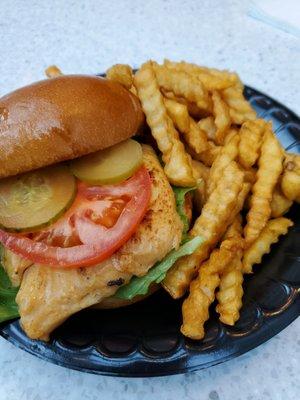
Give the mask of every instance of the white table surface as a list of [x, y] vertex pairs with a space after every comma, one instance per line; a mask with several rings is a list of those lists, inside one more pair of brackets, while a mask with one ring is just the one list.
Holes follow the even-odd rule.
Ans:
[[[228, 68], [238, 71], [245, 82], [269, 94], [300, 114], [300, 41], [295, 37], [247, 17], [248, 1], [213, 0], [199, 1], [116, 1], [78, 1], [62, 0], [32, 1], [0, 0], [0, 91], [1, 95], [17, 87], [42, 78], [44, 67], [55, 62], [66, 73], [93, 73], [103, 71], [114, 62], [125, 62], [136, 66], [149, 58], [161, 60], [165, 57], [176, 60], [183, 59], [221, 68]], [[0, 400], [89, 399], [165, 399], [252, 400], [257, 399], [294, 400], [300, 397], [300, 342], [299, 337], [300, 323], [300, 318], [267, 343], [237, 359], [204, 371], [165, 378], [129, 379], [95, 376], [69, 370], [43, 362], [15, 348], [0, 338]]]

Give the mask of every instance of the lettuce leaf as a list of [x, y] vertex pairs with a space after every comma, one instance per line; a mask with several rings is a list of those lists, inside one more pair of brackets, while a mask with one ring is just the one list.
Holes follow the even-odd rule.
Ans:
[[196, 187], [189, 187], [185, 188], [179, 187], [172, 187], [175, 196], [177, 212], [180, 217], [182, 221], [184, 226], [183, 229], [182, 238], [182, 242], [185, 242], [188, 238], [187, 231], [188, 233], [189, 227], [189, 220], [185, 212], [185, 206], [184, 208], [185, 202], [185, 196], [187, 193], [192, 191], [196, 189]]
[[180, 246], [178, 250], [173, 250], [161, 261], [157, 263], [153, 266], [145, 276], [141, 277], [133, 277], [130, 282], [126, 285], [120, 287], [114, 296], [121, 299], [131, 300], [138, 295], [142, 295], [147, 294], [149, 288], [152, 283], [160, 283], [165, 277], [167, 272], [178, 259], [183, 256], [190, 255], [203, 243], [203, 238], [197, 236], [189, 240]]
[[5, 321], [19, 317], [18, 307], [15, 301], [16, 296], [19, 289], [12, 286], [8, 277], [4, 269], [0, 263], [0, 323]]

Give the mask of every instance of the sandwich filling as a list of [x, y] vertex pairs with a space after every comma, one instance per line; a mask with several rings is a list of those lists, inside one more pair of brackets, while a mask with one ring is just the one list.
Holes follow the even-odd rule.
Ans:
[[[107, 220], [95, 221], [73, 211], [85, 209], [77, 205], [76, 198], [70, 209], [51, 226], [30, 234], [18, 234], [1, 230], [0, 238], [4, 245], [4, 267], [14, 283], [21, 284], [16, 299], [23, 328], [30, 338], [47, 340], [51, 332], [73, 313], [101, 302], [105, 298], [112, 296], [122, 287], [132, 281], [132, 277], [146, 277], [149, 270], [155, 273], [148, 281], [148, 286], [166, 271], [176, 260], [176, 254], [171, 253], [171, 257], [161, 266], [160, 261], [173, 250], [178, 249], [182, 238], [183, 224], [177, 212], [174, 193], [154, 152], [151, 147], [143, 145], [143, 165], [131, 178], [120, 184], [108, 186], [92, 186], [79, 183], [77, 196], [84, 195], [88, 200], [104, 196], [114, 202], [115, 215]], [[134, 212], [129, 208], [121, 225], [123, 242], [116, 247], [112, 247], [102, 260], [88, 262], [82, 258], [78, 261], [84, 252], [76, 253], [75, 259], [71, 258], [72, 268], [66, 268], [65, 259], [60, 256], [55, 264], [57, 253], [53, 252], [54, 245], [60, 249], [59, 254], [64, 254], [63, 250], [72, 251], [79, 246], [90, 246], [94, 252], [106, 243], [111, 243], [112, 233], [127, 209], [132, 198], [136, 199]], [[80, 220], [66, 230], [64, 221], [69, 220], [73, 213]], [[178, 257], [190, 252], [193, 246], [189, 246], [178, 252]], [[27, 246], [23, 247], [24, 239], [26, 243], [32, 242], [27, 253], [22, 253]], [[41, 254], [37, 253], [36, 248], [42, 249]], [[135, 283], [134, 293], [139, 293]], [[14, 263], [5, 262], [10, 258]], [[127, 297], [132, 297], [132, 289]], [[65, 243], [69, 247], [60, 247]]]

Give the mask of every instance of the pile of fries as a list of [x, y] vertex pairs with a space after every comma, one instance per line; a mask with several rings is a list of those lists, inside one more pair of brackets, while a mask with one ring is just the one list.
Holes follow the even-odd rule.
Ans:
[[152, 61], [147, 62], [134, 74], [130, 66], [118, 64], [107, 70], [107, 78], [117, 81], [139, 97], [149, 126], [162, 156], [165, 172], [171, 184], [178, 186], [197, 186], [194, 200], [196, 217], [190, 236], [202, 236], [206, 242], [192, 255], [180, 259], [169, 272], [162, 285], [175, 300], [189, 293], [182, 305], [183, 321], [181, 332], [189, 338], [200, 339], [204, 337], [204, 324], [208, 320], [210, 305], [217, 299], [216, 310], [221, 321], [228, 325], [234, 325], [239, 318], [243, 294], [243, 275], [251, 273], [253, 265], [260, 263], [263, 255], [270, 252], [270, 246], [293, 225], [292, 221], [282, 216], [290, 209], [293, 201], [300, 202], [300, 155], [286, 153], [272, 131], [271, 123], [257, 117], [255, 111], [243, 96], [243, 84], [236, 73], [203, 67], [185, 62], [173, 62], [165, 60], [162, 66]]

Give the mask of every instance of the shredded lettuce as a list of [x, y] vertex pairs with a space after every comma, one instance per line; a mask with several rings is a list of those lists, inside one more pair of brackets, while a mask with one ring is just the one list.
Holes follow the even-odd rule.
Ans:
[[185, 188], [179, 187], [172, 187], [175, 196], [177, 212], [181, 219], [183, 223], [182, 243], [183, 242], [184, 242], [188, 239], [188, 235], [187, 233], [189, 229], [189, 220], [185, 212], [185, 196], [187, 193], [192, 191], [196, 189], [196, 187], [189, 187]]
[[114, 296], [121, 299], [131, 300], [138, 295], [143, 295], [147, 294], [149, 288], [152, 283], [160, 283], [165, 277], [167, 272], [178, 259], [186, 255], [190, 255], [202, 244], [203, 240], [201, 237], [197, 236], [189, 240], [180, 246], [178, 250], [172, 250], [164, 259], [153, 266], [145, 276], [141, 277], [133, 277], [127, 285], [120, 287]]
[[12, 287], [9, 279], [4, 269], [0, 263], [0, 323], [5, 321], [19, 317], [18, 307], [15, 301], [16, 296], [19, 288]]

